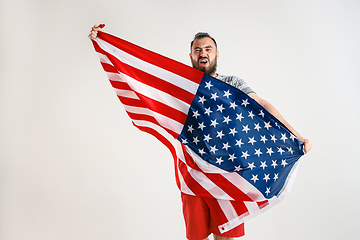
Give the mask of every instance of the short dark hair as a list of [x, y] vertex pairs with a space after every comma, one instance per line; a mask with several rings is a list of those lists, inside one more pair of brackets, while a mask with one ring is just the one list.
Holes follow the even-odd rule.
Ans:
[[217, 44], [214, 38], [210, 36], [207, 32], [197, 32], [199, 33], [195, 34], [193, 41], [192, 41], [190, 46], [190, 50], [192, 50], [193, 42], [194, 44], [195, 40], [204, 38], [208, 37], [209, 38], [214, 42], [216, 48], [217, 48]]

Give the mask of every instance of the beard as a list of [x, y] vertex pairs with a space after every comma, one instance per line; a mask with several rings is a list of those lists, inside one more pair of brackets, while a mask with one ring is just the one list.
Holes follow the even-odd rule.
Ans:
[[199, 58], [198, 61], [191, 59], [193, 68], [197, 69], [209, 75], [214, 74], [216, 72], [217, 68], [217, 61], [216, 57], [213, 61], [210, 61], [208, 58], [209, 64], [209, 66], [207, 67], [200, 67], [199, 65], [199, 61], [203, 58]]

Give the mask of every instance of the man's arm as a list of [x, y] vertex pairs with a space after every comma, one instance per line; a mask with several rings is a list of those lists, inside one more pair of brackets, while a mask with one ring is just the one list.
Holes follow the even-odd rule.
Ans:
[[248, 96], [252, 98], [256, 101], [269, 112], [274, 116], [290, 130], [298, 139], [304, 143], [304, 149], [305, 153], [307, 153], [311, 150], [312, 146], [312, 142], [309, 140], [304, 138], [290, 126], [290, 125], [281, 115], [272, 104], [271, 104], [267, 101], [261, 98], [255, 93], [249, 93]]

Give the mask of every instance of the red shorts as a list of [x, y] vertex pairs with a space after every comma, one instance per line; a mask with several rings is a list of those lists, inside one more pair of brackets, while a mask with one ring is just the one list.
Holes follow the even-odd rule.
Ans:
[[185, 193], [181, 193], [181, 195], [183, 206], [183, 212], [185, 221], [186, 229], [186, 237], [190, 240], [202, 240], [209, 236], [212, 233], [219, 236], [232, 238], [240, 237], [245, 235], [244, 224], [242, 224], [222, 234], [221, 234], [217, 226], [224, 224], [224, 222], [220, 222], [216, 217], [217, 214], [214, 209], [210, 208], [208, 203], [212, 201], [216, 201], [216, 199], [206, 198], [184, 194]]

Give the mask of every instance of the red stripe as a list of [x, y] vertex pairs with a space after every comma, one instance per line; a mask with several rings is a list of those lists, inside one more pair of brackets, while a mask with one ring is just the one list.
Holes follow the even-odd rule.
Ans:
[[118, 70], [112, 65], [105, 63], [101, 62], [101, 64], [105, 72], [118, 73]]
[[190, 105], [195, 95], [183, 89], [164, 80], [154, 76], [120, 61], [116, 58], [110, 55], [107, 55], [110, 60], [119, 71], [128, 76], [138, 81], [157, 89], [170, 95], [173, 96]]
[[156, 53], [136, 45], [124, 40], [111, 35], [104, 32], [99, 32], [97, 36], [105, 41], [129, 54], [134, 56], [147, 62], [174, 73], [185, 78], [198, 84], [201, 82], [202, 77], [204, 73], [191, 67], [179, 62]]

